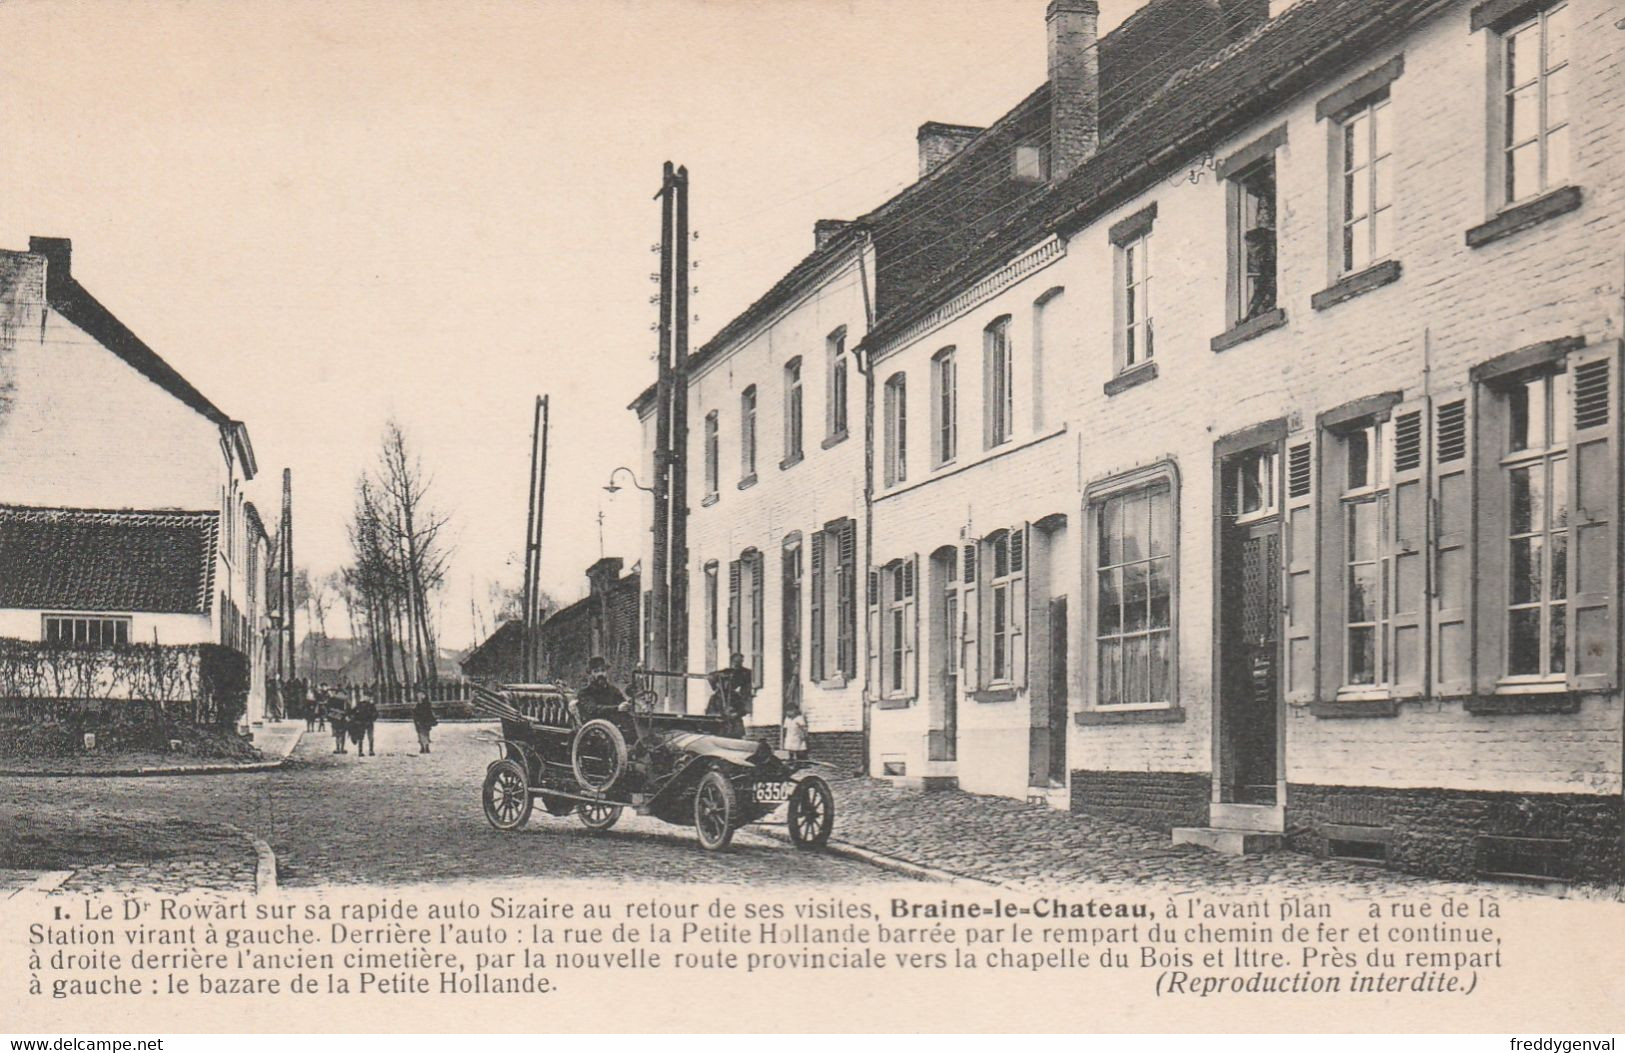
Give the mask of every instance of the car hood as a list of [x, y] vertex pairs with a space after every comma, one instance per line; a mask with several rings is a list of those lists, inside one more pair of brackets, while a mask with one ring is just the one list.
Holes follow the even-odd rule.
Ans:
[[700, 755], [720, 758], [742, 766], [752, 765], [771, 755], [771, 749], [764, 743], [750, 739], [739, 739], [713, 735], [685, 732], [675, 732], [666, 736], [666, 743], [673, 748]]

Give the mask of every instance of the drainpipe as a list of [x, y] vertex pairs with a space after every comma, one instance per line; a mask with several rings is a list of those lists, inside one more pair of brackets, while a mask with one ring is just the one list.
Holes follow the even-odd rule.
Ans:
[[[866, 590], [868, 579], [868, 564], [872, 561], [875, 433], [874, 420], [875, 402], [872, 351], [866, 343], [875, 323], [875, 309], [868, 278], [866, 254], [872, 244], [870, 233], [867, 229], [860, 229], [856, 246], [856, 259], [859, 270], [865, 310], [865, 336], [854, 349], [855, 362], [864, 379], [865, 408], [864, 413], [864, 542], [865, 564], [861, 578]], [[871, 708], [872, 686], [869, 681], [870, 664], [867, 659], [867, 649], [875, 643], [866, 639], [863, 658], [862, 727], [862, 774], [869, 774], [871, 765]], [[860, 596], [863, 604], [862, 610], [867, 612], [868, 597], [854, 583], [854, 608], [858, 607]], [[855, 609], [853, 617], [868, 629], [867, 613], [859, 618]]]

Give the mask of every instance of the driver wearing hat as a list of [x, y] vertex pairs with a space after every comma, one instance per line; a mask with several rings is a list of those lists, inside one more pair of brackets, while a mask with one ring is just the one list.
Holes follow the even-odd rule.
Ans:
[[589, 683], [578, 693], [576, 701], [580, 717], [584, 722], [618, 711], [629, 710], [630, 704], [623, 693], [609, 681], [607, 661], [601, 656], [595, 655], [589, 660], [588, 669]]

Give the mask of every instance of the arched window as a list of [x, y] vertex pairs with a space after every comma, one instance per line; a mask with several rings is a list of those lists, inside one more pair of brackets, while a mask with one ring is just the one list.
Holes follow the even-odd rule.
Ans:
[[942, 349], [933, 356], [931, 405], [932, 419], [932, 459], [934, 467], [953, 461], [957, 454], [957, 395], [958, 381], [955, 348], [951, 346]]
[[1009, 332], [1011, 317], [1006, 314], [988, 325], [984, 331], [984, 447], [989, 449], [1008, 441], [1012, 436], [1014, 409], [1013, 391], [1014, 387], [1013, 355]]

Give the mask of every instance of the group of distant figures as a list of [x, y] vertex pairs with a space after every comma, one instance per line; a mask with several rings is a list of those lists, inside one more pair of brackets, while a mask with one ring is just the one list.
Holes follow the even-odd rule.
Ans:
[[[375, 727], [378, 717], [378, 707], [369, 689], [320, 683], [311, 688], [302, 680], [286, 680], [273, 684], [267, 695], [278, 702], [271, 710], [272, 719], [281, 719], [284, 713], [303, 714], [307, 731], [331, 731], [334, 743], [333, 754], [348, 754], [350, 745], [354, 745], [356, 757], [375, 756]], [[431, 753], [431, 731], [439, 723], [426, 689], [419, 688], [413, 710], [413, 722], [418, 738], [420, 754]]]

